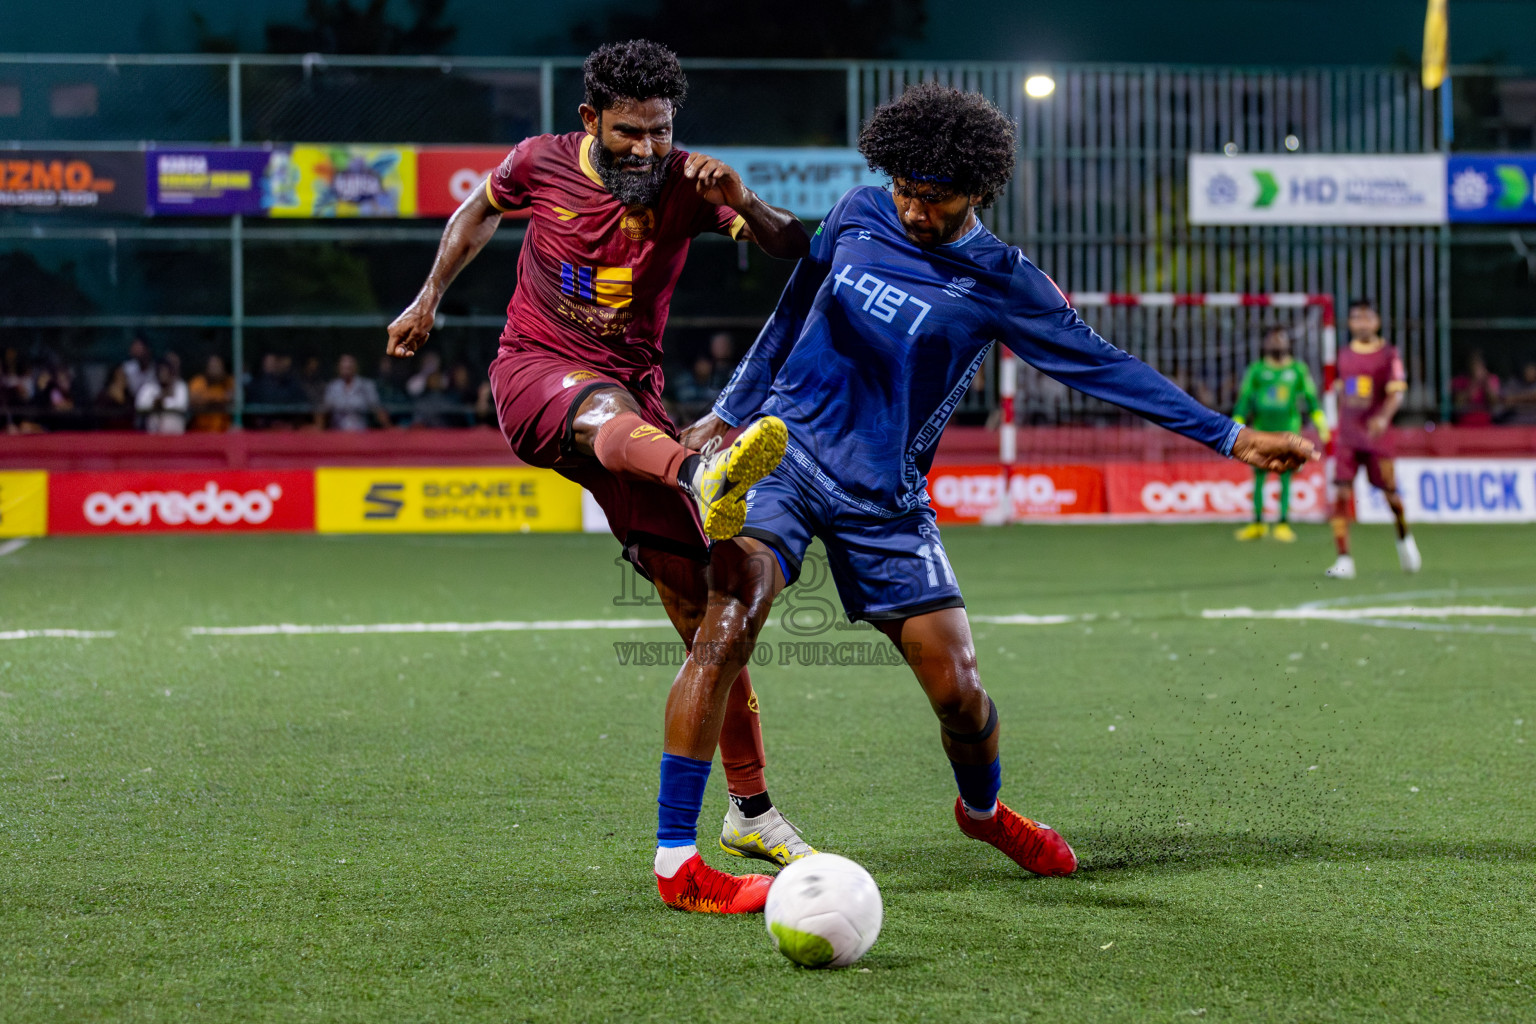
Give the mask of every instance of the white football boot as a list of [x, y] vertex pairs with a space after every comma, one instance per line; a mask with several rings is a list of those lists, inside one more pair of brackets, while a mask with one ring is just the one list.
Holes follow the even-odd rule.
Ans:
[[795, 826], [786, 819], [776, 807], [758, 816], [749, 818], [742, 815], [735, 804], [731, 803], [724, 820], [720, 840], [720, 849], [732, 855], [768, 861], [782, 867], [816, 852], [799, 834]]
[[1356, 575], [1355, 563], [1351, 555], [1339, 555], [1335, 563], [1324, 572], [1327, 577], [1337, 579], [1354, 579]]
[[1401, 567], [1403, 571], [1410, 574], [1419, 572], [1422, 567], [1422, 560], [1413, 536], [1409, 534], [1396, 542], [1397, 551]]

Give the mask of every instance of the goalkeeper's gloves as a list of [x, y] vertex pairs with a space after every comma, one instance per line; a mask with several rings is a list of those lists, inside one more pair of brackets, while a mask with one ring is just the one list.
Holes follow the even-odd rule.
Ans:
[[1313, 410], [1311, 414], [1311, 418], [1319, 436], [1320, 441], [1325, 444], [1329, 441], [1331, 434], [1325, 416], [1321, 410]]

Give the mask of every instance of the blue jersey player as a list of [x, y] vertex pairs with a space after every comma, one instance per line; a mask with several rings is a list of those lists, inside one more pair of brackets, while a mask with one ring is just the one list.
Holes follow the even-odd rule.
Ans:
[[1042, 875], [1067, 875], [1077, 867], [1074, 853], [1057, 832], [1012, 811], [999, 801], [998, 712], [982, 685], [961, 594], [925, 493], [925, 479], [940, 433], [994, 341], [1066, 385], [1127, 408], [1220, 452], [1271, 470], [1293, 469], [1317, 454], [1299, 435], [1255, 432], [1201, 405], [1145, 364], [1104, 341], [1080, 319], [1055, 284], [1016, 248], [1004, 244], [975, 217], [1004, 187], [1015, 162], [1014, 125], [983, 97], [929, 83], [876, 111], [861, 133], [860, 148], [872, 167], [892, 176], [891, 190], [868, 187], [849, 191], [826, 217], [762, 333], [707, 417], [684, 434], [693, 447], [762, 416], [778, 416], [789, 429], [785, 458], [750, 493], [739, 558], [714, 560], [709, 611], [669, 699], [655, 871], [662, 878], [694, 850], [696, 820], [730, 680], [746, 661], [776, 593], [795, 580], [811, 538], [821, 537], [846, 614], [877, 627], [902, 649], [931, 702], [960, 792], [953, 811], [961, 831], [997, 847], [1026, 869]]

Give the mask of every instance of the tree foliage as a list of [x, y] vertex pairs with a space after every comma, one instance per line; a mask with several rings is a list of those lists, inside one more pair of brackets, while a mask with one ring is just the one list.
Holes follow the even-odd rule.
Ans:
[[266, 26], [267, 50], [274, 53], [329, 53], [362, 55], [429, 54], [442, 52], [457, 35], [458, 27], [443, 24], [442, 20], [448, 0], [406, 0], [413, 16], [409, 24], [396, 24], [388, 15], [389, 0], [365, 0], [362, 6], [354, 6], [352, 0], [306, 0], [305, 14], [300, 24], [270, 23]]
[[604, 42], [642, 37], [665, 44], [684, 57], [723, 57], [857, 59], [894, 57], [900, 42], [921, 40], [926, 19], [925, 0], [819, 0], [812, 15], [791, 16], [782, 0], [740, 0], [726, 7], [706, 11], [691, 0], [660, 0], [648, 9], [637, 9], [633, 3], [616, 3], [603, 17], [574, 26], [570, 38], [579, 49], [590, 49]]

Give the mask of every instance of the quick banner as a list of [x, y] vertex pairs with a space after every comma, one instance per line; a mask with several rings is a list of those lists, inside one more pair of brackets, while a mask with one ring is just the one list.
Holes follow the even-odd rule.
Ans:
[[141, 151], [98, 151], [17, 150], [0, 152], [0, 208], [35, 210], [80, 210], [141, 216], [146, 213], [147, 203], [144, 157]]
[[1449, 216], [1452, 223], [1536, 223], [1536, 155], [1454, 155], [1449, 158], [1447, 177]]
[[[1395, 461], [1396, 481], [1409, 523], [1513, 523], [1536, 522], [1536, 459], [1399, 458]], [[1362, 523], [1385, 523], [1393, 521], [1384, 495], [1369, 485], [1364, 468], [1360, 469], [1355, 486], [1357, 516]]]
[[1196, 225], [1251, 224], [1330, 225], [1438, 225], [1446, 222], [1446, 158], [1436, 154], [1380, 155], [1233, 155], [1190, 154], [1187, 183], [1189, 221]]

